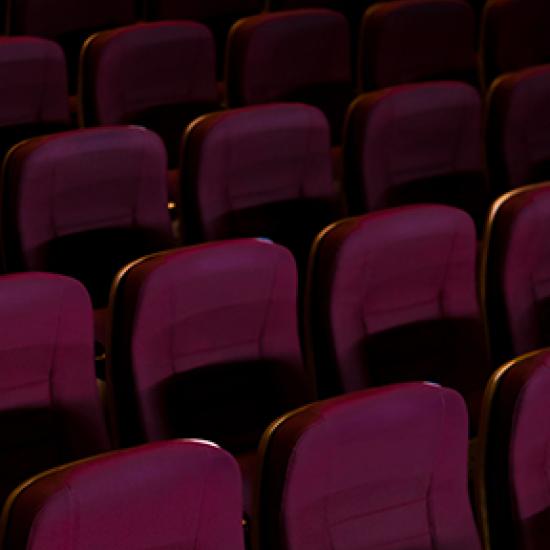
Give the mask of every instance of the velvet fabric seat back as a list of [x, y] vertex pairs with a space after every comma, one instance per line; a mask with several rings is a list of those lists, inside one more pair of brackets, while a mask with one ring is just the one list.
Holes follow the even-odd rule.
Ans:
[[1, 37], [0, 42], [0, 78], [3, 84], [0, 93], [0, 155], [2, 159], [11, 146], [24, 139], [39, 135], [67, 129], [69, 122], [69, 102], [65, 59], [61, 48], [56, 44], [48, 40], [32, 37]]
[[528, 67], [550, 63], [550, 37], [547, 31], [547, 23], [550, 17], [550, 4], [545, 0], [488, 0], [483, 13], [481, 38], [482, 68], [485, 87], [488, 88], [496, 77], [505, 73], [517, 71]]
[[291, 253], [272, 243], [250, 239], [199, 245], [151, 256], [133, 264], [120, 274], [112, 295], [110, 357], [107, 367], [107, 380], [114, 399], [120, 439], [124, 444], [178, 437], [204, 437], [219, 443], [232, 452], [239, 453], [254, 450], [264, 429], [277, 416], [303, 403], [307, 395], [297, 330], [296, 307], [296, 269]]
[[15, 550], [57, 550], [64, 548], [75, 550], [103, 549], [108, 550], [147, 548], [176, 548], [180, 550], [191, 550], [198, 547], [205, 550], [244, 550], [241, 522], [241, 491], [239, 470], [235, 461], [228, 453], [208, 442], [178, 440], [153, 444], [108, 454], [46, 472], [19, 487], [12, 495], [8, 506], [4, 511], [4, 548]]
[[134, 127], [108, 128], [70, 131], [23, 142], [11, 151], [6, 160], [3, 177], [2, 242], [6, 267], [10, 271], [42, 270], [68, 274], [81, 280], [91, 293], [95, 307], [105, 307], [112, 278], [118, 269], [129, 261], [148, 253], [170, 246], [173, 242], [167, 205], [165, 152], [159, 138], [145, 129]]
[[488, 165], [490, 172], [492, 186], [495, 191], [501, 193], [520, 186], [550, 180], [550, 109], [547, 98], [550, 93], [550, 65], [527, 69], [503, 76], [495, 82], [488, 93], [486, 145]]
[[337, 188], [332, 179], [329, 129], [325, 118], [317, 108], [299, 104], [276, 104], [237, 109], [203, 117], [189, 128], [183, 141], [181, 169], [182, 218], [187, 225], [187, 239], [194, 241], [241, 237], [267, 237], [288, 247], [295, 253], [300, 266], [306, 262], [311, 244], [318, 231], [338, 217], [342, 208]]
[[9, 35], [29, 35], [53, 39], [61, 45], [67, 58], [69, 70], [71, 93], [75, 92], [80, 49], [87, 36], [102, 29], [111, 28], [136, 22], [135, 2], [131, 0], [80, 0], [76, 2], [69, 0], [8, 0], [6, 28]]
[[480, 225], [487, 207], [488, 191], [483, 171], [481, 115], [481, 100], [478, 92], [469, 85], [454, 81], [404, 85], [366, 94], [357, 99], [349, 110], [344, 141], [345, 185], [350, 212], [360, 213], [412, 202], [441, 202], [460, 207], [469, 212]]
[[483, 411], [484, 423], [481, 430], [479, 442], [480, 449], [478, 487], [478, 507], [482, 512], [481, 516], [486, 547], [497, 548], [520, 548], [524, 550], [542, 550], [548, 547], [549, 534], [550, 494], [547, 481], [548, 461], [547, 451], [550, 438], [550, 427], [548, 411], [548, 393], [550, 389], [550, 349], [544, 349], [515, 359], [495, 372], [487, 388]]
[[330, 10], [315, 8], [263, 14], [243, 19], [234, 25], [228, 37], [227, 52], [227, 71], [226, 75], [228, 105], [233, 107], [281, 101], [302, 102], [316, 106], [323, 111], [330, 123], [333, 143], [340, 143], [342, 127], [347, 107], [352, 97], [351, 82], [350, 40], [347, 21], [342, 14]]
[[386, 547], [398, 550], [463, 549], [477, 550], [481, 548], [468, 499], [467, 474], [468, 420], [463, 400], [456, 392], [428, 384], [414, 383], [358, 392], [314, 404], [283, 417], [269, 428], [262, 441], [262, 472], [260, 481], [258, 522], [260, 547], [267, 550], [368, 550]]
[[21, 482], [45, 469], [109, 449], [109, 445], [95, 380], [93, 338], [93, 316], [89, 298], [84, 288], [76, 281], [62, 276], [39, 273], [0, 276], [0, 321], [2, 328], [0, 336], [0, 414], [2, 418], [2, 444], [0, 448], [0, 503]]
[[198, 23], [186, 21], [168, 21], [155, 23], [143, 23], [100, 33], [89, 39], [83, 49], [81, 67], [80, 115], [84, 125], [138, 124], [149, 128], [160, 135], [167, 149], [170, 166], [174, 166], [177, 161], [181, 137], [187, 124], [199, 115], [219, 108], [215, 71], [215, 47], [212, 35], [208, 28]]
[[419, 205], [386, 210], [338, 222], [320, 234], [312, 251], [307, 292], [306, 321], [307, 347], [317, 374], [318, 390], [321, 396], [353, 391], [370, 386], [410, 380], [430, 380], [458, 389], [465, 398], [471, 412], [472, 432], [476, 430], [483, 387], [489, 375], [485, 337], [476, 291], [476, 258], [477, 244], [473, 222], [465, 212], [447, 206]]
[[475, 15], [471, 6], [465, 0], [399, 0], [378, 3], [366, 11], [363, 17], [359, 58], [359, 77], [360, 85], [363, 90], [370, 90], [414, 82], [433, 80], [460, 80], [477, 85], [475, 26]]
[[550, 316], [550, 288], [549, 284], [550, 264], [550, 249], [546, 232], [549, 226], [550, 198], [550, 185], [544, 184], [520, 188], [505, 195], [495, 202], [492, 208], [485, 237], [482, 282], [491, 337], [494, 359], [500, 364], [517, 356], [550, 344], [550, 332], [547, 327]]

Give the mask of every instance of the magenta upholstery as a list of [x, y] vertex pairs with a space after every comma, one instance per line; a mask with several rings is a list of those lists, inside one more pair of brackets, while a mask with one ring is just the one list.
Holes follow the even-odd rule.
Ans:
[[113, 275], [127, 262], [150, 252], [173, 245], [166, 195], [166, 157], [162, 144], [156, 135], [144, 129], [135, 127], [112, 127], [65, 132], [24, 142], [11, 152], [6, 161], [4, 174], [2, 224], [2, 243], [7, 271], [41, 270], [63, 273], [80, 279], [90, 291], [95, 307], [105, 307]]
[[488, 535], [492, 548], [517, 548], [523, 550], [542, 550], [548, 548], [550, 537], [550, 492], [548, 484], [548, 447], [550, 440], [549, 404], [548, 397], [550, 390], [550, 350], [545, 350], [519, 358], [496, 373], [491, 381], [484, 407], [488, 419], [487, 428], [483, 435], [483, 487], [488, 524]]
[[550, 243], [545, 233], [550, 229], [550, 188], [547, 184], [541, 187], [535, 186], [519, 189], [498, 201], [493, 207], [485, 238], [484, 263], [486, 267], [483, 278], [484, 290], [492, 340], [493, 354], [499, 363], [519, 355], [550, 344], [550, 331], [548, 325], [550, 318]]
[[354, 102], [349, 111], [346, 127], [344, 148], [345, 166], [345, 185], [350, 212], [360, 213], [412, 202], [441, 202], [463, 208], [481, 222], [486, 210], [487, 188], [483, 173], [481, 100], [478, 92], [466, 83], [444, 82], [402, 85], [363, 95]]
[[108, 454], [49, 472], [20, 487], [4, 513], [6, 524], [3, 547], [13, 550], [89, 550], [93, 549], [112, 550], [162, 549], [193, 550], [199, 548], [203, 550], [244, 550], [241, 517], [240, 474], [235, 460], [223, 450], [207, 442], [178, 440], [152, 444]]
[[0, 77], [2, 84], [0, 91], [0, 154], [2, 158], [9, 148], [19, 141], [35, 136], [65, 129], [69, 126], [69, 104], [65, 58], [59, 46], [53, 42], [44, 39], [28, 37], [0, 37]]
[[351, 82], [350, 40], [347, 21], [342, 14], [324, 9], [304, 9], [263, 14], [240, 20], [231, 30], [227, 46], [227, 96], [229, 105], [233, 107], [280, 101], [295, 101], [311, 104], [321, 109], [328, 118], [332, 131], [333, 143], [341, 142], [341, 131], [347, 107], [352, 97]]
[[267, 237], [292, 249], [301, 264], [306, 260], [312, 240], [323, 227], [337, 218], [341, 211], [338, 191], [332, 179], [329, 129], [325, 118], [316, 108], [299, 104], [277, 104], [236, 109], [204, 117], [189, 128], [184, 139], [182, 151], [181, 181], [183, 211], [182, 218], [187, 224], [187, 238], [194, 241], [239, 237]]
[[311, 405], [288, 416], [267, 431], [262, 444], [262, 471], [259, 498], [259, 526], [262, 548], [266, 550], [371, 550], [383, 548], [405, 550], [481, 550], [468, 499], [467, 476], [468, 422], [464, 402], [456, 392], [429, 384], [415, 383], [358, 392]]
[[460, 390], [470, 409], [472, 431], [476, 429], [482, 392], [488, 373], [485, 339], [476, 292], [476, 238], [473, 222], [465, 212], [447, 206], [419, 205], [386, 210], [339, 222], [320, 235], [311, 256], [306, 329], [308, 345], [315, 361], [319, 394], [323, 396], [358, 390], [365, 387], [407, 380], [432, 380]]
[[177, 162], [180, 140], [186, 125], [199, 115], [219, 108], [215, 69], [215, 47], [212, 35], [208, 28], [198, 23], [186, 21], [170, 21], [155, 23], [143, 23], [100, 33], [87, 42], [82, 54], [81, 105], [81, 116], [85, 125], [138, 124], [150, 128], [161, 136], [168, 151], [169, 163], [172, 168]]
[[129, 24], [136, 20], [135, 5], [134, 0], [7, 0], [7, 30], [9, 35], [32, 35], [51, 39], [57, 41], [62, 47], [67, 57], [69, 70], [71, 91], [75, 92], [79, 53], [83, 42], [91, 34], [99, 30]]
[[481, 48], [484, 84], [488, 88], [493, 80], [501, 74], [520, 70], [532, 66], [550, 63], [550, 36], [548, 32], [548, 21], [550, 17], [550, 3], [546, 0], [489, 0], [486, 5], [483, 15], [482, 40]]
[[291, 254], [279, 245], [252, 239], [207, 244], [184, 248], [147, 258], [134, 265], [118, 281], [111, 300], [111, 352], [108, 356], [107, 380], [114, 398], [120, 441], [124, 444], [178, 437], [199, 437], [213, 440], [239, 456], [256, 450], [261, 433], [275, 417], [305, 402], [307, 393], [297, 329], [296, 286], [296, 267]]
[[413, 82], [433, 80], [463, 80], [473, 84], [477, 82], [475, 43], [475, 14], [470, 5], [464, 0], [398, 0], [376, 4], [368, 10], [363, 17], [359, 58], [359, 81], [362, 89], [369, 90]]
[[97, 391], [94, 370], [93, 319], [90, 301], [85, 289], [76, 281], [57, 275], [31, 273], [0, 276], [0, 414], [2, 418], [2, 443], [0, 447], [0, 505], [14, 487], [30, 476], [56, 465], [108, 450], [109, 443]]
[[550, 93], [550, 65], [545, 65], [502, 76], [492, 86], [488, 95], [487, 153], [492, 185], [496, 191], [503, 192], [513, 188], [532, 183], [537, 183], [550, 179], [550, 108], [548, 97]]

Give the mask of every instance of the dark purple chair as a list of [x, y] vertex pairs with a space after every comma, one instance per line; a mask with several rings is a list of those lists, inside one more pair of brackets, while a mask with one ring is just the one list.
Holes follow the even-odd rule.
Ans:
[[272, 424], [263, 437], [261, 449], [261, 471], [255, 539], [256, 547], [265, 550], [321, 550], [339, 548], [349, 550], [388, 548], [418, 550], [481, 550], [480, 544], [468, 498], [467, 471], [468, 441], [468, 420], [464, 402], [456, 392], [429, 384], [413, 383], [363, 391], [316, 403], [289, 414]]
[[544, 550], [548, 548], [550, 537], [550, 491], [548, 485], [548, 449], [550, 441], [549, 403], [548, 398], [550, 391], [550, 349], [545, 349], [522, 356], [510, 362], [495, 372], [487, 388], [483, 406], [483, 418], [479, 439], [477, 492], [481, 523], [486, 548], [511, 548], [525, 550]]
[[7, 15], [6, 27], [8, 35], [30, 35], [52, 39], [59, 43], [63, 49], [67, 58], [69, 73], [69, 85], [71, 93], [76, 92], [76, 84], [80, 50], [83, 43], [89, 35], [100, 30], [129, 24], [136, 21], [135, 0], [6, 0]]
[[487, 120], [486, 145], [488, 165], [493, 189], [499, 193], [527, 184], [538, 183], [550, 179], [550, 106], [548, 100], [550, 92], [550, 65], [532, 68], [503, 76], [495, 81], [488, 94], [487, 107]]
[[470, 411], [473, 434], [476, 430], [483, 388], [489, 374], [484, 328], [477, 299], [476, 276], [476, 260], [477, 244], [474, 225], [470, 217], [461, 210], [440, 205], [417, 205], [386, 210], [338, 222], [319, 234], [310, 259], [305, 325], [307, 349], [317, 376], [318, 391], [321, 397], [359, 390], [366, 387], [411, 380], [431, 380], [456, 389], [465, 397]]
[[198, 116], [210, 111], [219, 109], [218, 94], [215, 73], [215, 49], [213, 37], [208, 28], [198, 23], [186, 21], [172, 22], [143, 23], [100, 33], [89, 39], [83, 49], [81, 59], [80, 117], [85, 126], [121, 124], [135, 124], [147, 127], [160, 135], [168, 151], [169, 167], [174, 167], [177, 163], [181, 137], [188, 123]]
[[244, 550], [241, 522], [241, 486], [238, 465], [228, 453], [208, 442], [178, 440], [153, 444], [107, 454], [51, 470], [28, 481], [14, 491], [4, 511], [4, 529], [2, 547], [14, 550], [59, 550], [63, 548], [92, 548], [106, 550], [134, 550], [141, 548], [192, 550], [199, 547], [203, 550]]
[[29, 140], [20, 144], [8, 154], [4, 165], [1, 216], [2, 227], [1, 242], [7, 271], [49, 271], [73, 276], [83, 282], [91, 294], [94, 307], [98, 312], [98, 340], [103, 342], [102, 311], [107, 305], [110, 286], [116, 272], [127, 263], [147, 253], [173, 246], [172, 232], [167, 206], [166, 181], [166, 156], [160, 138], [141, 127], [112, 127], [108, 128], [77, 130]]
[[517, 71], [532, 66], [550, 63], [550, 36], [548, 32], [548, 22], [550, 18], [550, 3], [546, 0], [489, 0], [486, 5], [483, 13], [481, 39], [482, 74], [485, 87], [489, 87], [495, 78], [502, 74]]
[[243, 237], [267, 237], [290, 248], [297, 258], [300, 268], [306, 263], [312, 241], [321, 229], [339, 217], [342, 208], [337, 188], [332, 178], [329, 128], [325, 118], [317, 108], [300, 104], [276, 104], [242, 108], [205, 116], [190, 126], [183, 140], [181, 170], [182, 218], [186, 224], [186, 238], [190, 241]]
[[481, 100], [478, 92], [468, 84], [448, 81], [397, 86], [360, 96], [352, 105], [348, 113], [344, 144], [344, 178], [349, 210], [355, 214], [413, 202], [443, 203], [456, 206], [468, 211], [481, 226], [486, 212], [488, 192], [483, 169]]
[[550, 231], [550, 186], [548, 183], [519, 188], [501, 197], [493, 204], [487, 224], [483, 254], [482, 287], [492, 343], [492, 353], [496, 362], [500, 364], [521, 354], [550, 345], [550, 332], [548, 324], [550, 319], [550, 287], [548, 274], [550, 270], [550, 245], [546, 231]]
[[366, 11], [363, 17], [359, 58], [359, 80], [362, 90], [370, 90], [414, 82], [433, 80], [460, 80], [477, 85], [477, 65], [475, 33], [476, 28], [475, 15], [471, 6], [464, 0], [397, 0], [378, 3]]
[[236, 455], [242, 468], [245, 487], [245, 510], [250, 511], [251, 483], [254, 477], [256, 449], [260, 436], [269, 423], [279, 415], [305, 402], [309, 395], [303, 367], [297, 329], [296, 268], [291, 253], [278, 245], [254, 239], [205, 244], [154, 255], [133, 264], [119, 275], [112, 292], [110, 308], [111, 333], [108, 351], [107, 380], [115, 407], [119, 440], [124, 445], [177, 437], [200, 437], [215, 441]]
[[0, 453], [0, 505], [16, 486], [29, 477], [57, 465], [108, 450], [109, 444], [94, 373], [93, 316], [90, 301], [85, 289], [76, 281], [62, 276], [42, 273], [31, 273], [0, 276], [0, 411], [2, 431], [2, 447]]
[[335, 144], [340, 142], [342, 127], [347, 107], [352, 98], [350, 51], [348, 23], [342, 14], [324, 9], [305, 9], [263, 14], [242, 19], [234, 25], [228, 37], [226, 78], [228, 105], [234, 107], [281, 101], [308, 103], [321, 109], [328, 119], [332, 130], [332, 139]]
[[11, 147], [20, 141], [35, 136], [65, 130], [70, 126], [69, 101], [65, 59], [61, 48], [52, 41], [31, 37], [0, 37], [0, 77], [2, 84], [0, 91], [0, 161]]

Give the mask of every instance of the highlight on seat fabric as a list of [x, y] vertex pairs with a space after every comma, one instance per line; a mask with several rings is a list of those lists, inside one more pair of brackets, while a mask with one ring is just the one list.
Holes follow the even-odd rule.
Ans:
[[344, 143], [344, 178], [349, 210], [355, 214], [413, 202], [443, 203], [459, 207], [470, 213], [481, 227], [485, 216], [488, 199], [488, 191], [484, 173], [482, 153], [482, 115], [481, 100], [478, 91], [463, 82], [443, 82], [402, 85], [362, 95], [352, 105], [348, 113]]
[[490, 89], [487, 102], [487, 141], [486, 145], [488, 165], [493, 189], [499, 193], [527, 184], [538, 183], [550, 179], [550, 107], [548, 103], [548, 97], [550, 93], [550, 65], [527, 69], [500, 77]]
[[[120, 274], [113, 288], [110, 307], [111, 335], [107, 366], [107, 383], [114, 400], [120, 442], [124, 445], [176, 437], [201, 437], [214, 441], [237, 455], [244, 470], [251, 467], [261, 433], [274, 418], [304, 403], [309, 395], [302, 362], [297, 326], [296, 285], [296, 268], [291, 253], [276, 244], [254, 239], [246, 239], [198, 245], [151, 256], [133, 264]], [[250, 474], [245, 470], [245, 496], [250, 493]]]
[[142, 23], [97, 34], [89, 39], [84, 46], [81, 58], [80, 118], [85, 125], [137, 124], [147, 127], [160, 135], [167, 149], [170, 168], [177, 164], [180, 141], [187, 124], [201, 114], [219, 109], [218, 95], [215, 72], [215, 45], [210, 29], [198, 23], [187, 21], [169, 21], [156, 23]]
[[456, 392], [429, 384], [411, 383], [357, 392], [314, 404], [289, 414], [272, 424], [263, 437], [261, 448], [261, 471], [255, 539], [267, 550], [316, 550], [332, 548], [355, 550], [387, 547], [429, 550], [435, 547], [442, 550], [481, 549], [468, 498], [467, 476], [468, 420], [463, 400]]
[[486, 548], [518, 548], [533, 550], [542, 550], [548, 548], [549, 534], [550, 497], [547, 481], [547, 453], [550, 435], [548, 394], [550, 390], [550, 349], [544, 349], [516, 358], [495, 372], [487, 388], [483, 408], [483, 422], [480, 430], [477, 487], [478, 506], [481, 511], [480, 517]]
[[2, 450], [0, 454], [0, 504], [19, 483], [45, 469], [73, 460], [108, 450], [109, 445], [95, 380], [93, 338], [93, 316], [89, 297], [80, 283], [63, 276], [41, 273], [29, 273], [0, 276], [0, 323], [2, 327], [0, 334], [0, 414], [2, 418]]
[[182, 218], [187, 225], [187, 239], [194, 241], [241, 237], [267, 237], [290, 248], [295, 254], [301, 267], [306, 262], [311, 244], [317, 233], [341, 215], [341, 202], [337, 188], [332, 178], [329, 129], [325, 118], [317, 108], [300, 104], [274, 104], [236, 109], [202, 117], [188, 128], [182, 146], [181, 176]]
[[476, 429], [483, 388], [489, 375], [485, 336], [477, 298], [476, 273], [477, 244], [474, 225], [470, 217], [461, 210], [440, 205], [420, 205], [391, 209], [337, 222], [320, 234], [314, 246], [310, 260], [305, 325], [307, 350], [316, 370], [318, 391], [321, 397], [390, 383], [414, 380], [429, 380], [457, 389], [465, 397], [470, 413], [473, 433]]
[[135, 127], [113, 127], [70, 131], [26, 141], [11, 150], [4, 164], [2, 207], [2, 244], [7, 271], [49, 271], [73, 276], [83, 282], [92, 296], [94, 308], [106, 308], [111, 283], [116, 272], [127, 263], [145, 254], [172, 246], [173, 242], [167, 204], [166, 182], [167, 178], [166, 157], [162, 143], [156, 135], [144, 129]]
[[489, 0], [486, 5], [483, 13], [481, 37], [482, 71], [485, 87], [489, 87], [492, 81], [501, 74], [520, 70], [532, 66], [550, 63], [550, 36], [547, 31], [550, 14], [550, 4], [545, 0]]
[[500, 364], [517, 356], [550, 344], [550, 331], [548, 327], [550, 316], [550, 286], [547, 281], [550, 268], [550, 246], [546, 231], [550, 229], [550, 183], [519, 188], [501, 197], [493, 204], [488, 220], [484, 243], [481, 281], [489, 327], [491, 332], [492, 354], [496, 363]]
[[107, 454], [57, 468], [39, 475], [20, 486], [13, 492], [3, 513], [4, 528], [3, 547], [13, 550], [58, 550], [62, 548], [94, 548], [108, 550], [147, 548], [173, 548], [189, 550], [199, 547], [205, 550], [244, 550], [242, 527], [241, 484], [238, 466], [232, 456], [210, 442], [176, 440], [151, 444]]
[[65, 58], [62, 51], [58, 45], [48, 40], [31, 37], [0, 37], [0, 78], [2, 82], [0, 93], [0, 158], [4, 157], [9, 148], [23, 139], [67, 129], [69, 125], [69, 101]]
[[233, 107], [281, 101], [301, 102], [313, 105], [321, 109], [328, 119], [332, 133], [332, 141], [338, 144], [341, 140], [341, 133], [347, 107], [352, 98], [351, 67], [348, 23], [342, 14], [327, 9], [305, 9], [263, 14], [242, 19], [234, 25], [228, 37], [227, 52], [227, 95], [229, 107]]
[[135, 5], [134, 0], [80, 0], [76, 2], [72, 0], [7, 0], [7, 35], [29, 35], [47, 38], [54, 40], [60, 44], [67, 58], [70, 80], [71, 94], [76, 90], [76, 80], [80, 49], [85, 39], [91, 34], [100, 30], [130, 24], [136, 20]]
[[475, 15], [471, 6], [464, 0], [397, 0], [390, 2], [381, 2], [368, 9], [364, 15], [362, 24], [358, 74], [360, 85], [363, 91], [414, 82], [433, 80], [460, 80], [477, 85], [475, 26]]

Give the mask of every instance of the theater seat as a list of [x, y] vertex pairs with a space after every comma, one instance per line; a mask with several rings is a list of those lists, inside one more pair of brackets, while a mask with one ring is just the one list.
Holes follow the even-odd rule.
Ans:
[[550, 109], [548, 98], [550, 91], [550, 65], [527, 69], [500, 77], [490, 89], [487, 101], [487, 157], [492, 186], [495, 192], [502, 193], [517, 187], [550, 179]]
[[94, 374], [93, 321], [91, 304], [85, 289], [76, 281], [62, 276], [39, 273], [0, 276], [0, 407], [2, 443], [0, 451], [0, 504], [19, 483], [47, 468], [108, 450], [109, 444]]
[[295, 254], [300, 267], [305, 267], [311, 244], [316, 234], [326, 225], [338, 218], [342, 210], [338, 190], [332, 178], [329, 129], [325, 118], [318, 109], [303, 104], [275, 104], [237, 109], [205, 116], [189, 127], [182, 145], [181, 175], [182, 217], [185, 223], [188, 242], [240, 237], [267, 237], [290, 248]]
[[473, 222], [465, 212], [447, 206], [419, 205], [386, 210], [338, 222], [321, 233], [317, 239], [310, 259], [305, 328], [310, 364], [315, 368], [319, 393], [322, 397], [400, 381], [429, 380], [457, 389], [465, 398], [470, 411], [472, 433], [476, 432], [483, 388], [489, 374], [484, 330], [477, 299], [476, 276], [477, 244]]
[[305, 402], [309, 395], [302, 363], [297, 327], [296, 296], [296, 268], [291, 254], [282, 247], [268, 242], [251, 239], [206, 244], [154, 255], [136, 262], [120, 273], [113, 289], [110, 307], [110, 346], [107, 351], [107, 381], [115, 407], [119, 442], [124, 445], [177, 437], [201, 437], [214, 441], [235, 454], [245, 475], [245, 511], [250, 512], [250, 490], [255, 470], [255, 452], [262, 432], [277, 416]]
[[484, 240], [482, 271], [482, 288], [491, 336], [492, 352], [495, 361], [500, 364], [521, 354], [546, 346], [550, 344], [550, 331], [548, 325], [550, 318], [550, 287], [549, 283], [550, 263], [550, 245], [545, 232], [550, 229], [550, 183], [519, 188], [499, 198], [492, 206]]
[[481, 98], [475, 89], [463, 82], [442, 82], [402, 85], [362, 95], [352, 105], [348, 113], [344, 147], [344, 181], [350, 212], [359, 213], [414, 202], [444, 203], [462, 208], [473, 216], [480, 228], [483, 224], [488, 204], [488, 191], [484, 173], [482, 153], [482, 125]]
[[53, 42], [44, 39], [29, 37], [0, 37], [0, 77], [2, 84], [0, 91], [0, 160], [4, 157], [9, 148], [24, 139], [40, 135], [68, 129], [69, 123], [69, 102], [65, 59], [61, 48]]
[[476, 28], [475, 14], [471, 6], [464, 0], [397, 0], [377, 3], [366, 11], [363, 17], [359, 58], [359, 80], [361, 89], [370, 90], [414, 82], [434, 80], [459, 80], [474, 84], [478, 82], [475, 32]]
[[479, 446], [478, 507], [486, 548], [520, 548], [524, 550], [544, 550], [549, 546], [550, 493], [548, 487], [548, 447], [550, 439], [549, 406], [548, 397], [550, 390], [550, 349], [527, 354], [511, 361], [495, 372], [487, 388], [483, 408], [483, 423], [480, 431]]
[[330, 123], [333, 144], [340, 144], [342, 127], [347, 107], [352, 98], [349, 26], [344, 16], [334, 11], [323, 9], [305, 9], [263, 14], [242, 19], [233, 26], [228, 37], [226, 76], [228, 105], [234, 107], [281, 101], [301, 102], [313, 105], [322, 110]]
[[261, 473], [254, 549], [271, 550], [326, 550], [331, 549], [362, 550], [384, 548], [424, 550], [477, 550], [481, 548], [468, 498], [467, 477], [468, 420], [463, 400], [456, 392], [429, 384], [415, 383], [358, 392], [314, 404], [289, 414], [272, 424], [263, 436], [261, 450]]
[[215, 49], [213, 37], [208, 28], [198, 23], [186, 21], [169, 21], [154, 23], [142, 23], [96, 34], [86, 42], [81, 57], [80, 102], [79, 108], [81, 121], [86, 126], [121, 124], [135, 124], [145, 126], [160, 135], [167, 150], [170, 169], [177, 165], [180, 141], [187, 124], [198, 116], [220, 108], [215, 73]]
[[517, 71], [532, 66], [550, 63], [550, 36], [548, 32], [548, 22], [550, 18], [550, 5], [547, 0], [489, 0], [485, 6], [483, 14], [481, 35], [482, 71], [485, 87], [489, 88], [494, 79], [502, 74]]
[[62, 548], [116, 550], [136, 550], [145, 548], [191, 550], [198, 548], [205, 550], [244, 550], [241, 516], [240, 476], [237, 464], [228, 453], [208, 442], [180, 440], [153, 444], [107, 454], [51, 470], [26, 482], [13, 492], [3, 514], [3, 548], [14, 550], [58, 550]]
[[[109, 127], [111, 128], [77, 130], [29, 140], [12, 149], [5, 162], [2, 187], [1, 239], [7, 271], [48, 271], [70, 275], [82, 281], [90, 292], [95, 309], [106, 308], [111, 281], [117, 271], [128, 262], [147, 253], [173, 246], [166, 194], [166, 156], [160, 139], [145, 129], [134, 127]], [[103, 341], [103, 334], [97, 334], [99, 341]]]

